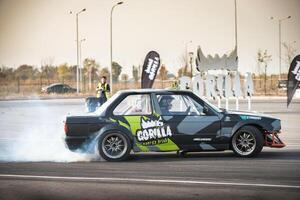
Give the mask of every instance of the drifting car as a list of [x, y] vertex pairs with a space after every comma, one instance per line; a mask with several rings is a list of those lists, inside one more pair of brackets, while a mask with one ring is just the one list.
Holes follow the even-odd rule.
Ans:
[[99, 153], [101, 157], [108, 161], [119, 161], [127, 159], [131, 151], [136, 152], [147, 152], [151, 151], [158, 152], [174, 151], [179, 152], [218, 151], [231, 150], [237, 155], [243, 157], [253, 157], [260, 153], [264, 146], [281, 148], [285, 146], [278, 136], [281, 129], [281, 123], [280, 119], [275, 118], [261, 114], [249, 112], [231, 111], [217, 108], [212, 104], [189, 91], [146, 89], [134, 90], [119, 91], [93, 113], [86, 116], [67, 116], [65, 124], [65, 142], [68, 148], [72, 150], [84, 149], [87, 146], [93, 145], [93, 148]]
[[48, 86], [42, 88], [41, 91], [43, 93], [48, 93], [46, 94], [55, 93], [72, 93], [76, 92], [76, 89], [69, 86], [70, 85], [59, 83], [54, 83], [56, 84], [52, 84]]

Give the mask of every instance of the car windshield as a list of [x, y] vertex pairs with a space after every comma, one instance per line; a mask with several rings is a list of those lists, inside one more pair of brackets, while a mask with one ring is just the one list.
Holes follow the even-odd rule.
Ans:
[[102, 114], [106, 109], [108, 105], [109, 105], [119, 97], [120, 93], [121, 92], [118, 92], [116, 93], [110, 98], [102, 105], [94, 112], [96, 115], [102, 115]]
[[200, 98], [213, 109], [217, 112], [222, 112], [222, 110], [221, 110], [216, 106], [211, 103], [205, 98]]

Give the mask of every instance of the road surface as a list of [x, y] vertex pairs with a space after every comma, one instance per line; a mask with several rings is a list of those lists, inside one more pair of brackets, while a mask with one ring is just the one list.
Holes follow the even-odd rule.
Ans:
[[[290, 108], [286, 109], [286, 102], [279, 99], [255, 100], [252, 106], [253, 110], [273, 115], [282, 119], [282, 132], [281, 137], [288, 147], [282, 149], [273, 149], [265, 148], [258, 157], [249, 159], [238, 158], [231, 152], [190, 153], [183, 157], [179, 157], [174, 153], [152, 153], [132, 155], [128, 161], [119, 163], [104, 162], [93, 156], [72, 153], [67, 150], [62, 142], [63, 134], [63, 121], [68, 113], [75, 114], [84, 114], [84, 100], [80, 99], [58, 100], [0, 101], [0, 199], [300, 199], [300, 131], [299, 127], [300, 105], [300, 100], [294, 101]], [[248, 105], [244, 101], [240, 103], [240, 109], [246, 109]], [[230, 104], [230, 108], [234, 108], [234, 101]]]

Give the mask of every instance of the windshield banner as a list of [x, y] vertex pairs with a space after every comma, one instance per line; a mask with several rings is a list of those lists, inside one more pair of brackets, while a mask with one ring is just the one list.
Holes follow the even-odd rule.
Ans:
[[300, 78], [300, 55], [297, 55], [293, 60], [290, 66], [288, 74], [287, 94], [287, 106], [289, 106], [290, 102], [291, 102], [294, 95], [299, 84]]
[[158, 53], [154, 51], [150, 51], [147, 55], [144, 62], [143, 66], [142, 77], [141, 88], [152, 88], [156, 75], [160, 65], [160, 57]]

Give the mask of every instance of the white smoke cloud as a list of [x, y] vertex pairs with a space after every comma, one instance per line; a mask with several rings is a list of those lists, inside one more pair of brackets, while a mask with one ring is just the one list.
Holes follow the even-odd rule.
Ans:
[[[59, 162], [68, 162], [89, 161], [99, 159], [98, 155], [94, 154], [88, 154], [72, 152], [64, 145], [64, 120], [69, 111], [76, 113], [84, 112], [84, 103], [78, 100], [66, 100], [66, 104], [63, 100], [30, 100], [28, 101], [0, 102], [0, 114], [1, 118], [0, 123], [0, 162], [38, 162], [42, 161]], [[91, 141], [91, 148], [95, 141]]]

